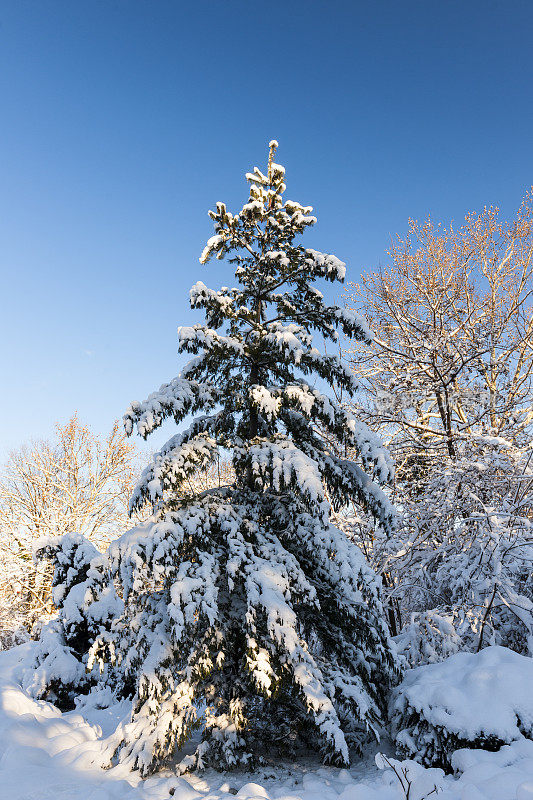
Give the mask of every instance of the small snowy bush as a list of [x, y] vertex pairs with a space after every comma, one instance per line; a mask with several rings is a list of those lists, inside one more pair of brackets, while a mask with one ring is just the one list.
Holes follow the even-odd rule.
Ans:
[[73, 707], [77, 696], [88, 691], [95, 682], [95, 678], [87, 671], [88, 651], [94, 639], [110, 626], [110, 622], [121, 610], [123, 606], [103, 570], [104, 557], [93, 544], [80, 534], [67, 534], [59, 537], [46, 537], [36, 543], [34, 554], [37, 560], [48, 560], [53, 564], [52, 593], [58, 616], [43, 625], [32, 662], [27, 664], [24, 679], [24, 686], [34, 697], [48, 699], [64, 709]]
[[401, 762], [378, 753], [375, 758], [376, 766], [381, 770], [388, 771], [390, 785], [399, 790], [403, 800], [429, 800], [442, 791], [445, 787], [445, 776], [442, 769], [434, 768], [426, 769], [416, 762], [411, 760]]
[[500, 646], [491, 646], [477, 653], [458, 653], [439, 663], [425, 665], [409, 671], [401, 684], [394, 692], [392, 703], [392, 714], [397, 749], [402, 756], [413, 759], [427, 766], [441, 767], [450, 771], [452, 751], [462, 748], [476, 748], [494, 750], [524, 736], [533, 740], [533, 660]]

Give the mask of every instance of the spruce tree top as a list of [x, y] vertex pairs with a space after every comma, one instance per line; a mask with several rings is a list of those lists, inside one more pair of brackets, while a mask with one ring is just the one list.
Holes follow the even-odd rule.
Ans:
[[[192, 308], [205, 308], [206, 324], [179, 328], [179, 349], [195, 355], [178, 377], [148, 397], [144, 403], [133, 402], [124, 418], [128, 435], [135, 428], [145, 438], [170, 415], [179, 423], [188, 415], [203, 410], [186, 431], [170, 439], [144, 473], [131, 501], [132, 512], [150, 501], [157, 512], [177, 506], [176, 490], [194, 471], [208, 467], [222, 447], [232, 452], [237, 488], [299, 497], [309, 509], [326, 521], [330, 506], [324, 502], [324, 485], [335, 508], [356, 500], [369, 508], [387, 530], [392, 524], [392, 511], [384, 494], [369, 477], [369, 472], [382, 483], [391, 477], [391, 465], [386, 453], [370, 430], [335, 401], [310, 384], [315, 378], [352, 396], [357, 387], [352, 374], [337, 355], [322, 354], [313, 343], [313, 333], [336, 343], [339, 331], [360, 341], [371, 342], [372, 335], [363, 318], [350, 311], [324, 302], [323, 294], [312, 284], [318, 279], [343, 282], [346, 265], [337, 258], [305, 247], [295, 239], [317, 221], [310, 208], [285, 198], [285, 169], [273, 161], [278, 142], [271, 141], [266, 175], [257, 167], [245, 176], [250, 186], [249, 200], [235, 216], [219, 201], [209, 215], [214, 220], [215, 235], [209, 239], [200, 259], [201, 263], [230, 256], [238, 286], [215, 291], [197, 281], [190, 293]], [[363, 468], [337, 456], [324, 437], [317, 434], [315, 424], [338, 444], [357, 449]]]

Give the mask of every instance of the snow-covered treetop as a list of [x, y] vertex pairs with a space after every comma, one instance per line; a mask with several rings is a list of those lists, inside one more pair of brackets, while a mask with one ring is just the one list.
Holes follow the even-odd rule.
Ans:
[[[392, 466], [378, 439], [340, 404], [312, 386], [316, 378], [353, 396], [357, 388], [353, 375], [337, 356], [322, 352], [314, 345], [314, 334], [335, 343], [339, 330], [360, 342], [370, 343], [373, 336], [362, 316], [324, 301], [322, 293], [312, 284], [318, 279], [343, 282], [346, 265], [334, 256], [305, 247], [295, 240], [316, 221], [311, 208], [285, 198], [285, 168], [273, 161], [278, 142], [272, 140], [266, 174], [257, 167], [245, 176], [249, 184], [249, 199], [238, 214], [231, 214], [222, 201], [209, 213], [215, 228], [200, 257], [201, 264], [228, 256], [235, 269], [236, 287], [212, 290], [199, 280], [190, 291], [191, 307], [205, 310], [206, 323], [179, 328], [179, 348], [194, 355], [179, 376], [142, 403], [132, 403], [124, 418], [127, 433], [137, 430], [144, 438], [170, 416], [178, 422], [201, 409], [206, 415], [196, 418], [187, 431], [169, 441], [146, 470], [132, 500], [132, 509], [150, 500], [158, 509], [196, 469], [208, 466], [217, 456], [219, 447], [233, 450], [238, 486], [261, 492], [295, 492], [319, 514], [326, 514], [323, 484], [336, 505], [356, 499], [369, 504], [387, 527], [393, 515], [385, 497], [370, 476], [386, 482], [391, 476]], [[324, 437], [317, 434], [317, 425], [326, 436], [359, 452], [363, 469], [336, 456]]]

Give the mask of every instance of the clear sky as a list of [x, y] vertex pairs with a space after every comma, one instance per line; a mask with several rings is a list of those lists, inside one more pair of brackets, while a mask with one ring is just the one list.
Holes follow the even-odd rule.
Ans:
[[288, 197], [314, 206], [319, 221], [307, 240], [311, 246], [334, 253], [348, 263], [348, 278], [356, 279], [360, 271], [384, 263], [391, 234], [405, 231], [408, 217], [462, 220], [466, 211], [494, 204], [510, 215], [533, 180], [533, 2], [529, 0], [422, 0], [323, 0], [198, 0], [186, 3], [179, 0], [4, 0], [0, 5], [0, 178], [1, 363], [0, 456], [28, 439], [50, 435], [55, 421], [64, 421], [75, 411], [98, 432], [107, 432], [132, 399], [141, 399], [178, 372], [176, 327], [198, 318], [188, 307], [188, 289], [198, 278], [214, 288], [230, 279], [216, 261], [201, 267], [197, 259], [213, 227], [205, 212], [222, 199], [236, 212], [247, 196], [244, 172], [265, 162], [270, 138], [280, 141], [277, 160], [287, 167]]

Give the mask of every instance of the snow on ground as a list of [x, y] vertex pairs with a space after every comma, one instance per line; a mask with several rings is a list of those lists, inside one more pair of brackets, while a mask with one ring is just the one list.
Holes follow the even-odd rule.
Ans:
[[458, 751], [452, 759], [459, 778], [444, 776], [440, 770], [426, 770], [413, 762], [388, 762], [396, 769], [398, 776], [388, 767], [379, 772], [374, 763], [374, 752], [348, 770], [322, 767], [310, 761], [296, 765], [280, 764], [263, 768], [253, 773], [238, 772], [223, 774], [209, 770], [199, 775], [177, 777], [167, 770], [143, 781], [135, 774], [118, 767], [105, 771], [99, 767], [101, 756], [101, 736], [110, 732], [115, 722], [108, 711], [87, 707], [83, 716], [77, 711], [62, 713], [51, 704], [31, 699], [21, 688], [18, 679], [21, 660], [28, 655], [34, 643], [29, 643], [0, 654], [0, 800], [161, 800], [172, 797], [178, 800], [231, 800], [235, 795], [240, 800], [400, 800], [408, 795], [399, 782], [406, 777], [412, 781], [408, 800], [422, 800], [436, 785], [441, 788], [439, 800], [533, 800], [533, 742], [521, 739], [495, 753], [469, 750]]

